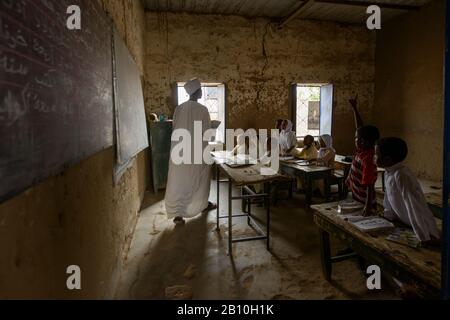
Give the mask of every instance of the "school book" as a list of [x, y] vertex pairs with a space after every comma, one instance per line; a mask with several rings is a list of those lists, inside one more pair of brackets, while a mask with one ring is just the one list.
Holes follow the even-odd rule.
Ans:
[[355, 222], [363, 220], [368, 218], [358, 214], [338, 214], [337, 216], [341, 219], [348, 222]]
[[283, 157], [279, 157], [280, 162], [281, 161], [285, 161], [285, 162], [293, 160], [294, 160], [296, 159], [292, 156], [287, 156]]
[[348, 222], [359, 230], [363, 232], [369, 232], [367, 233], [374, 232], [383, 231], [391, 229], [394, 229], [395, 227], [392, 223], [385, 219], [380, 217], [368, 217], [361, 220], [355, 221], [350, 221]]
[[387, 240], [414, 248], [416, 248], [420, 247], [421, 242], [420, 241], [415, 234], [411, 229], [400, 228], [396, 228], [393, 233], [386, 237]]
[[225, 160], [225, 164], [232, 168], [238, 168], [250, 166], [257, 164], [257, 160], [254, 159], [247, 155], [237, 155], [237, 156], [229, 158]]

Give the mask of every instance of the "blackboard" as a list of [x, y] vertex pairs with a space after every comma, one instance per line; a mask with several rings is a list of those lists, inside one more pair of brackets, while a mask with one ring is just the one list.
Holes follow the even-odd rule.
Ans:
[[[96, 0], [0, 0], [0, 202], [4, 201], [33, 185], [98, 152], [113, 145], [113, 122], [112, 41], [111, 37], [112, 23], [106, 16]], [[81, 30], [69, 30], [66, 25], [67, 19], [67, 8], [71, 5], [78, 5], [81, 10]]]
[[139, 70], [126, 45], [116, 30], [114, 33], [114, 98], [116, 125], [117, 161], [119, 165], [125, 165], [141, 151], [149, 146], [142, 85]]

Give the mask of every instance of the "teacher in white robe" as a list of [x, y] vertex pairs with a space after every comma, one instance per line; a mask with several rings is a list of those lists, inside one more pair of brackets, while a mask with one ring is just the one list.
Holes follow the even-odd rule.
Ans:
[[[208, 202], [210, 188], [211, 170], [211, 166], [205, 163], [203, 159], [203, 151], [208, 146], [208, 142], [203, 142], [203, 134], [211, 128], [211, 121], [208, 109], [197, 101], [202, 98], [201, 82], [197, 79], [192, 79], [186, 83], [185, 88], [190, 97], [190, 100], [178, 106], [175, 111], [173, 122], [173, 130], [184, 129], [190, 133], [191, 137], [191, 163], [174, 164], [172, 151], [169, 166], [168, 181], [165, 198], [165, 203], [167, 215], [169, 219], [173, 218], [175, 224], [185, 224], [184, 218], [191, 218], [203, 212], [216, 208], [216, 205]], [[202, 164], [194, 164], [194, 138], [200, 140], [196, 143], [202, 144]], [[202, 131], [202, 137], [194, 137], [194, 122], [201, 121]], [[179, 141], [174, 141], [171, 146], [172, 150], [181, 142]]]

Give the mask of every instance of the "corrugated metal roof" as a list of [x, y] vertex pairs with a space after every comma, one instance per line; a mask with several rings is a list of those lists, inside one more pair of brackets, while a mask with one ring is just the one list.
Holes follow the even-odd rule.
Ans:
[[[151, 11], [185, 12], [189, 13], [206, 14], [234, 15], [248, 17], [284, 18], [288, 16], [301, 6], [304, 1], [296, 0], [144, 0], [145, 4], [146, 10]], [[328, 20], [352, 23], [364, 23], [367, 16], [365, 7], [352, 5], [342, 4], [324, 3], [319, 0], [317, 0], [298, 17], [300, 18], [307, 19]], [[367, 2], [367, 6], [374, 2], [397, 5], [422, 6], [431, 0], [349, 0], [343, 2]], [[382, 8], [383, 20], [388, 20], [405, 12], [402, 10], [386, 9]]]
[[303, 1], [295, 0], [146, 0], [146, 9], [153, 11], [187, 12], [191, 13], [210, 14], [236, 15], [250, 17], [282, 17], [288, 15], [295, 6], [297, 6]]

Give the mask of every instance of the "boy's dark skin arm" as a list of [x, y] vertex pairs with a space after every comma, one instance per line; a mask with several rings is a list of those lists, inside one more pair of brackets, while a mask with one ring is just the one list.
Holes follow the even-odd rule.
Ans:
[[[369, 216], [373, 214], [373, 209], [372, 204], [373, 200], [376, 196], [375, 189], [373, 185], [367, 187], [367, 196], [365, 206], [363, 213], [364, 216]], [[354, 98], [349, 100], [349, 102], [353, 110], [355, 122], [356, 129], [358, 129], [364, 126], [364, 123], [362, 118], [359, 112], [357, 107], [358, 103], [358, 96], [357, 94]]]
[[357, 105], [358, 95], [356, 95], [355, 98], [349, 100], [349, 102], [352, 107], [354, 114], [356, 129], [360, 128], [364, 125], [363, 120], [357, 108]]
[[369, 216], [373, 215], [374, 212], [373, 211], [374, 208], [372, 206], [373, 200], [376, 196], [375, 189], [374, 185], [371, 185], [367, 187], [367, 194], [365, 206], [363, 212], [363, 216]]

